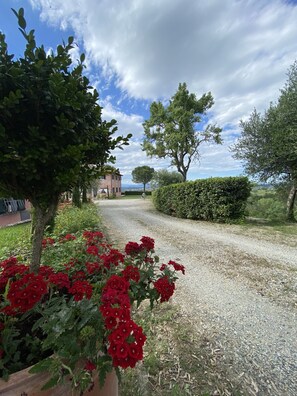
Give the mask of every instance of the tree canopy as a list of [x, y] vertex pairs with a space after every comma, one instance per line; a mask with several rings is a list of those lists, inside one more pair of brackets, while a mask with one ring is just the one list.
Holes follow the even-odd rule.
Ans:
[[138, 166], [140, 167], [136, 167], [132, 172], [132, 181], [135, 183], [142, 183], [143, 185], [144, 193], [146, 184], [150, 182], [153, 176], [154, 172], [154, 168], [148, 167], [150, 166]]
[[262, 114], [255, 109], [252, 113], [247, 121], [241, 121], [240, 125], [241, 129], [241, 136], [233, 148], [235, 158], [243, 161], [246, 173], [255, 177], [261, 181], [268, 182], [290, 181], [291, 187], [287, 202], [287, 216], [288, 220], [294, 220], [294, 204], [297, 186], [297, 153], [296, 149], [297, 145], [297, 61], [288, 69], [288, 78], [284, 87], [281, 91], [280, 95], [276, 103], [271, 103], [268, 109]]
[[169, 104], [166, 108], [161, 102], [153, 102], [150, 107], [150, 118], [143, 123], [145, 137], [143, 143], [143, 149], [150, 157], [155, 156], [159, 158], [165, 158], [167, 157], [171, 159], [171, 165], [176, 167], [178, 172], [182, 175], [184, 182], [187, 178], [187, 174], [191, 163], [199, 158], [199, 148], [202, 143], [212, 141], [218, 144], [221, 143], [221, 128], [215, 125], [208, 124], [203, 130], [198, 128], [198, 124], [204, 125], [206, 112], [213, 106], [214, 102], [213, 98], [210, 92], [203, 94], [199, 100], [194, 93], [189, 93], [186, 83], [179, 84], [178, 90], [171, 99]]
[[182, 175], [179, 173], [175, 171], [170, 172], [166, 169], [160, 169], [162, 170], [155, 171], [152, 178], [151, 185], [154, 189], [170, 185], [172, 184], [181, 183], [184, 181]]
[[13, 10], [18, 19], [19, 29], [26, 42], [26, 46], [23, 57], [15, 60], [13, 55], [9, 54], [4, 34], [0, 34], [0, 190], [7, 195], [30, 200], [34, 208], [36, 226], [33, 241], [32, 268], [36, 270], [40, 261], [42, 237], [45, 225], [54, 212], [61, 193], [68, 191], [80, 181], [83, 175], [84, 181], [91, 177], [108, 161], [112, 161], [111, 151], [116, 147], [128, 143], [128, 137], [111, 137], [117, 128], [115, 120], [108, 122], [102, 120], [97, 91], [89, 85], [89, 81], [83, 74], [84, 53], [80, 56], [80, 60], [74, 65], [69, 52], [73, 47], [73, 37], [68, 37], [68, 44], [58, 45], [56, 52], [47, 53], [43, 46], [36, 46], [34, 30], [27, 32], [23, 8], [18, 11]]

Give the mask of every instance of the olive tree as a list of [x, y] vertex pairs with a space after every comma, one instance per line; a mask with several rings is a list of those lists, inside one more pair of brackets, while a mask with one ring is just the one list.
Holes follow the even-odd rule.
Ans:
[[297, 61], [289, 68], [287, 81], [281, 92], [278, 101], [270, 104], [269, 108], [262, 114], [254, 110], [247, 121], [241, 121], [240, 125], [242, 132], [238, 141], [232, 148], [235, 158], [243, 161], [246, 173], [255, 177], [262, 181], [268, 181], [276, 183], [283, 182], [290, 184], [290, 190], [287, 197], [287, 220], [295, 221], [294, 206], [297, 190], [297, 153], [296, 149], [297, 145]]

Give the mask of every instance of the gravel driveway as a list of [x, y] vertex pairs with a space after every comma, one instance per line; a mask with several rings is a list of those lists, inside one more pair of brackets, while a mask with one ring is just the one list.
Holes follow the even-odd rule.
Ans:
[[121, 247], [129, 241], [138, 241], [142, 235], [152, 236], [156, 242], [156, 252], [164, 262], [172, 259], [186, 265], [186, 275], [178, 281], [175, 299], [197, 326], [197, 332], [203, 330], [214, 338], [233, 379], [240, 382], [248, 395], [297, 396], [297, 246], [293, 238], [282, 239], [281, 237], [265, 235], [259, 231], [244, 231], [241, 226], [216, 224], [173, 218], [155, 211], [150, 200], [136, 199], [99, 201], [98, 204], [109, 234], [115, 243]]

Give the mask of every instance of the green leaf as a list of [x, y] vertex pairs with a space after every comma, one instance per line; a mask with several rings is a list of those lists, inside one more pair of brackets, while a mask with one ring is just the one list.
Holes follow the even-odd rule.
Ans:
[[28, 372], [33, 374], [47, 371], [51, 365], [54, 359], [52, 358], [48, 358], [39, 362], [32, 367]]
[[19, 16], [18, 23], [21, 28], [24, 29], [26, 28], [26, 20], [21, 16]]
[[83, 63], [85, 59], [85, 55], [83, 52], [80, 56], [80, 60], [82, 64]]
[[24, 9], [22, 8], [20, 8], [18, 14], [20, 17], [24, 17]]

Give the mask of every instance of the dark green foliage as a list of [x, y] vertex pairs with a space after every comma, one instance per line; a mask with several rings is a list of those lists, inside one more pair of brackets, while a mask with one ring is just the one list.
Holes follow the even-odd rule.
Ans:
[[212, 221], [226, 222], [243, 218], [247, 200], [250, 195], [251, 185], [246, 177], [229, 177], [227, 178], [215, 178], [205, 179], [167, 186], [159, 189], [153, 192], [153, 201], [157, 209], [167, 214], [183, 218]]
[[0, 33], [0, 191], [7, 196], [15, 196], [29, 199], [34, 208], [34, 228], [31, 270], [37, 271], [40, 263], [41, 245], [44, 230], [47, 223], [52, 220], [61, 194], [70, 190], [82, 180], [86, 183], [98, 173], [106, 162], [114, 160], [110, 153], [117, 146], [128, 144], [128, 138], [117, 137], [113, 140], [112, 135], [117, 129], [115, 120], [108, 122], [102, 120], [101, 115], [102, 109], [98, 104], [98, 93], [90, 87], [88, 79], [82, 74], [84, 57], [82, 54], [77, 64], [73, 64], [70, 53], [73, 46], [73, 37], [69, 37], [67, 44], [58, 45], [56, 52], [48, 54], [43, 46], [37, 47], [33, 30], [27, 32], [23, 8], [17, 12], [12, 10], [18, 19], [19, 29], [26, 43], [23, 57], [15, 60], [13, 55], [9, 55], [4, 33]]

